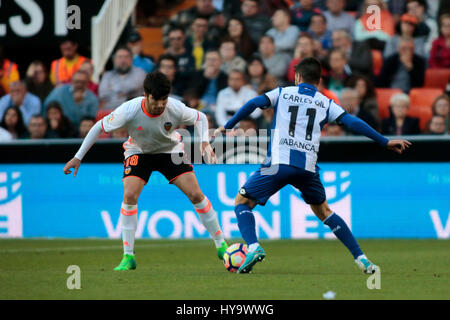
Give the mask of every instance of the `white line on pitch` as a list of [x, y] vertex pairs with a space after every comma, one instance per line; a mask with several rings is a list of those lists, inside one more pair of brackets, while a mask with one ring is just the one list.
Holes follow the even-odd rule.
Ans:
[[[119, 244], [112, 246], [90, 246], [68, 247], [41, 248], [19, 249], [0, 249], [0, 254], [9, 253], [31, 253], [42, 252], [65, 251], [75, 251], [98, 250], [122, 250], [122, 246]], [[136, 249], [147, 248], [170, 247], [172, 246], [176, 248], [177, 244], [174, 240], [174, 243], [160, 243], [136, 245]], [[204, 245], [206, 244], [211, 245], [210, 241], [202, 241], [200, 242], [194, 242], [192, 243], [186, 242], [190, 245]], [[182, 245], [186, 245], [185, 241]]]

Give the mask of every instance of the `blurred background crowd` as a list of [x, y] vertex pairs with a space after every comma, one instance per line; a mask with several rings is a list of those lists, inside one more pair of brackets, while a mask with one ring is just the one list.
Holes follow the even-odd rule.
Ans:
[[[143, 55], [144, 38], [138, 30], [128, 30], [124, 41], [116, 46], [109, 65], [97, 83], [92, 81], [94, 67], [90, 58], [79, 53], [78, 43], [68, 36], [60, 42], [60, 58], [47, 65], [38, 59], [26, 66], [26, 74], [21, 74], [13, 56], [8, 55], [7, 45], [0, 43], [0, 141], [18, 139], [83, 138], [96, 121], [111, 112], [126, 100], [143, 95], [142, 81], [147, 73], [158, 69], [172, 81], [172, 96], [207, 114], [211, 128], [224, 125], [240, 107], [253, 97], [275, 88], [294, 84], [294, 66], [306, 57], [316, 57], [323, 63], [323, 75], [318, 90], [341, 105], [348, 112], [362, 119], [379, 132], [386, 135], [448, 134], [450, 107], [450, 2], [446, 0], [364, 0], [193, 0], [192, 7], [178, 11], [164, 19], [154, 13], [167, 7], [173, 7], [183, 2], [179, 0], [158, 1], [140, 1], [136, 9], [141, 23], [161, 27], [162, 52], [157, 55]], [[259, 129], [270, 129], [273, 116], [273, 109], [256, 111], [240, 123], [240, 134], [257, 135]], [[323, 135], [331, 136], [353, 135], [337, 124], [329, 124], [323, 128]], [[127, 130], [119, 130], [105, 135], [101, 138], [127, 138]], [[373, 4], [379, 8], [379, 21], [371, 10]]]

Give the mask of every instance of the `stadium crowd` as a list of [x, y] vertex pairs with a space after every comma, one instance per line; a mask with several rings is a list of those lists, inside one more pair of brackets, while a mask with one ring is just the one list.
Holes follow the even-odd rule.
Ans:
[[[156, 60], [142, 54], [142, 38], [137, 31], [130, 32], [126, 43], [119, 44], [112, 55], [113, 69], [103, 73], [99, 83], [92, 82], [93, 66], [89, 58], [78, 54], [78, 44], [69, 37], [60, 42], [61, 58], [52, 62], [49, 69], [42, 61], [32, 61], [23, 79], [19, 76], [18, 67], [0, 45], [0, 140], [84, 137], [95, 122], [125, 101], [143, 94], [142, 82], [147, 72], [158, 70], [165, 74], [173, 84], [172, 96], [205, 113], [212, 127], [225, 124], [240, 107], [253, 97], [280, 86], [292, 85], [294, 81], [294, 66], [306, 57], [317, 57], [324, 66], [322, 81], [317, 89], [383, 134], [390, 135], [429, 134], [448, 134], [450, 107], [450, 5], [448, 0], [361, 0], [197, 0], [194, 7], [177, 13], [163, 25], [165, 52]], [[257, 110], [239, 126], [250, 135], [249, 129], [270, 129], [273, 116], [273, 109]], [[337, 124], [329, 124], [323, 128], [323, 135], [340, 136], [353, 134]], [[370, 9], [371, 4], [379, 7], [380, 25]], [[127, 138], [127, 131], [121, 130], [112, 133], [113, 138]], [[103, 138], [111, 137], [104, 133]]]

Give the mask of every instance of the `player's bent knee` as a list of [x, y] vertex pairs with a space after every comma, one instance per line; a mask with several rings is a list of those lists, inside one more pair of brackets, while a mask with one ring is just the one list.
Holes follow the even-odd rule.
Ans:
[[244, 197], [240, 194], [238, 193], [235, 199], [235, 206], [242, 204], [246, 205], [252, 208], [256, 206], [256, 202], [248, 198]]
[[200, 190], [196, 190], [191, 192], [188, 194], [188, 197], [193, 204], [195, 204], [201, 202], [205, 197], [201, 191]]
[[129, 191], [128, 191], [124, 193], [124, 203], [132, 205], [137, 204], [137, 201], [139, 196], [137, 192]]

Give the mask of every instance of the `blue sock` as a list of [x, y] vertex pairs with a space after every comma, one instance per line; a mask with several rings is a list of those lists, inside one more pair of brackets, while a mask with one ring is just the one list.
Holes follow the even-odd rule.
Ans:
[[349, 250], [352, 254], [355, 259], [359, 256], [363, 254], [363, 253], [350, 230], [344, 220], [335, 213], [333, 213], [322, 222], [330, 227], [336, 236]]
[[256, 230], [255, 219], [250, 207], [244, 204], [240, 204], [235, 207], [235, 211], [238, 222], [238, 226], [243, 238], [246, 242], [249, 246], [250, 245], [257, 242]]

